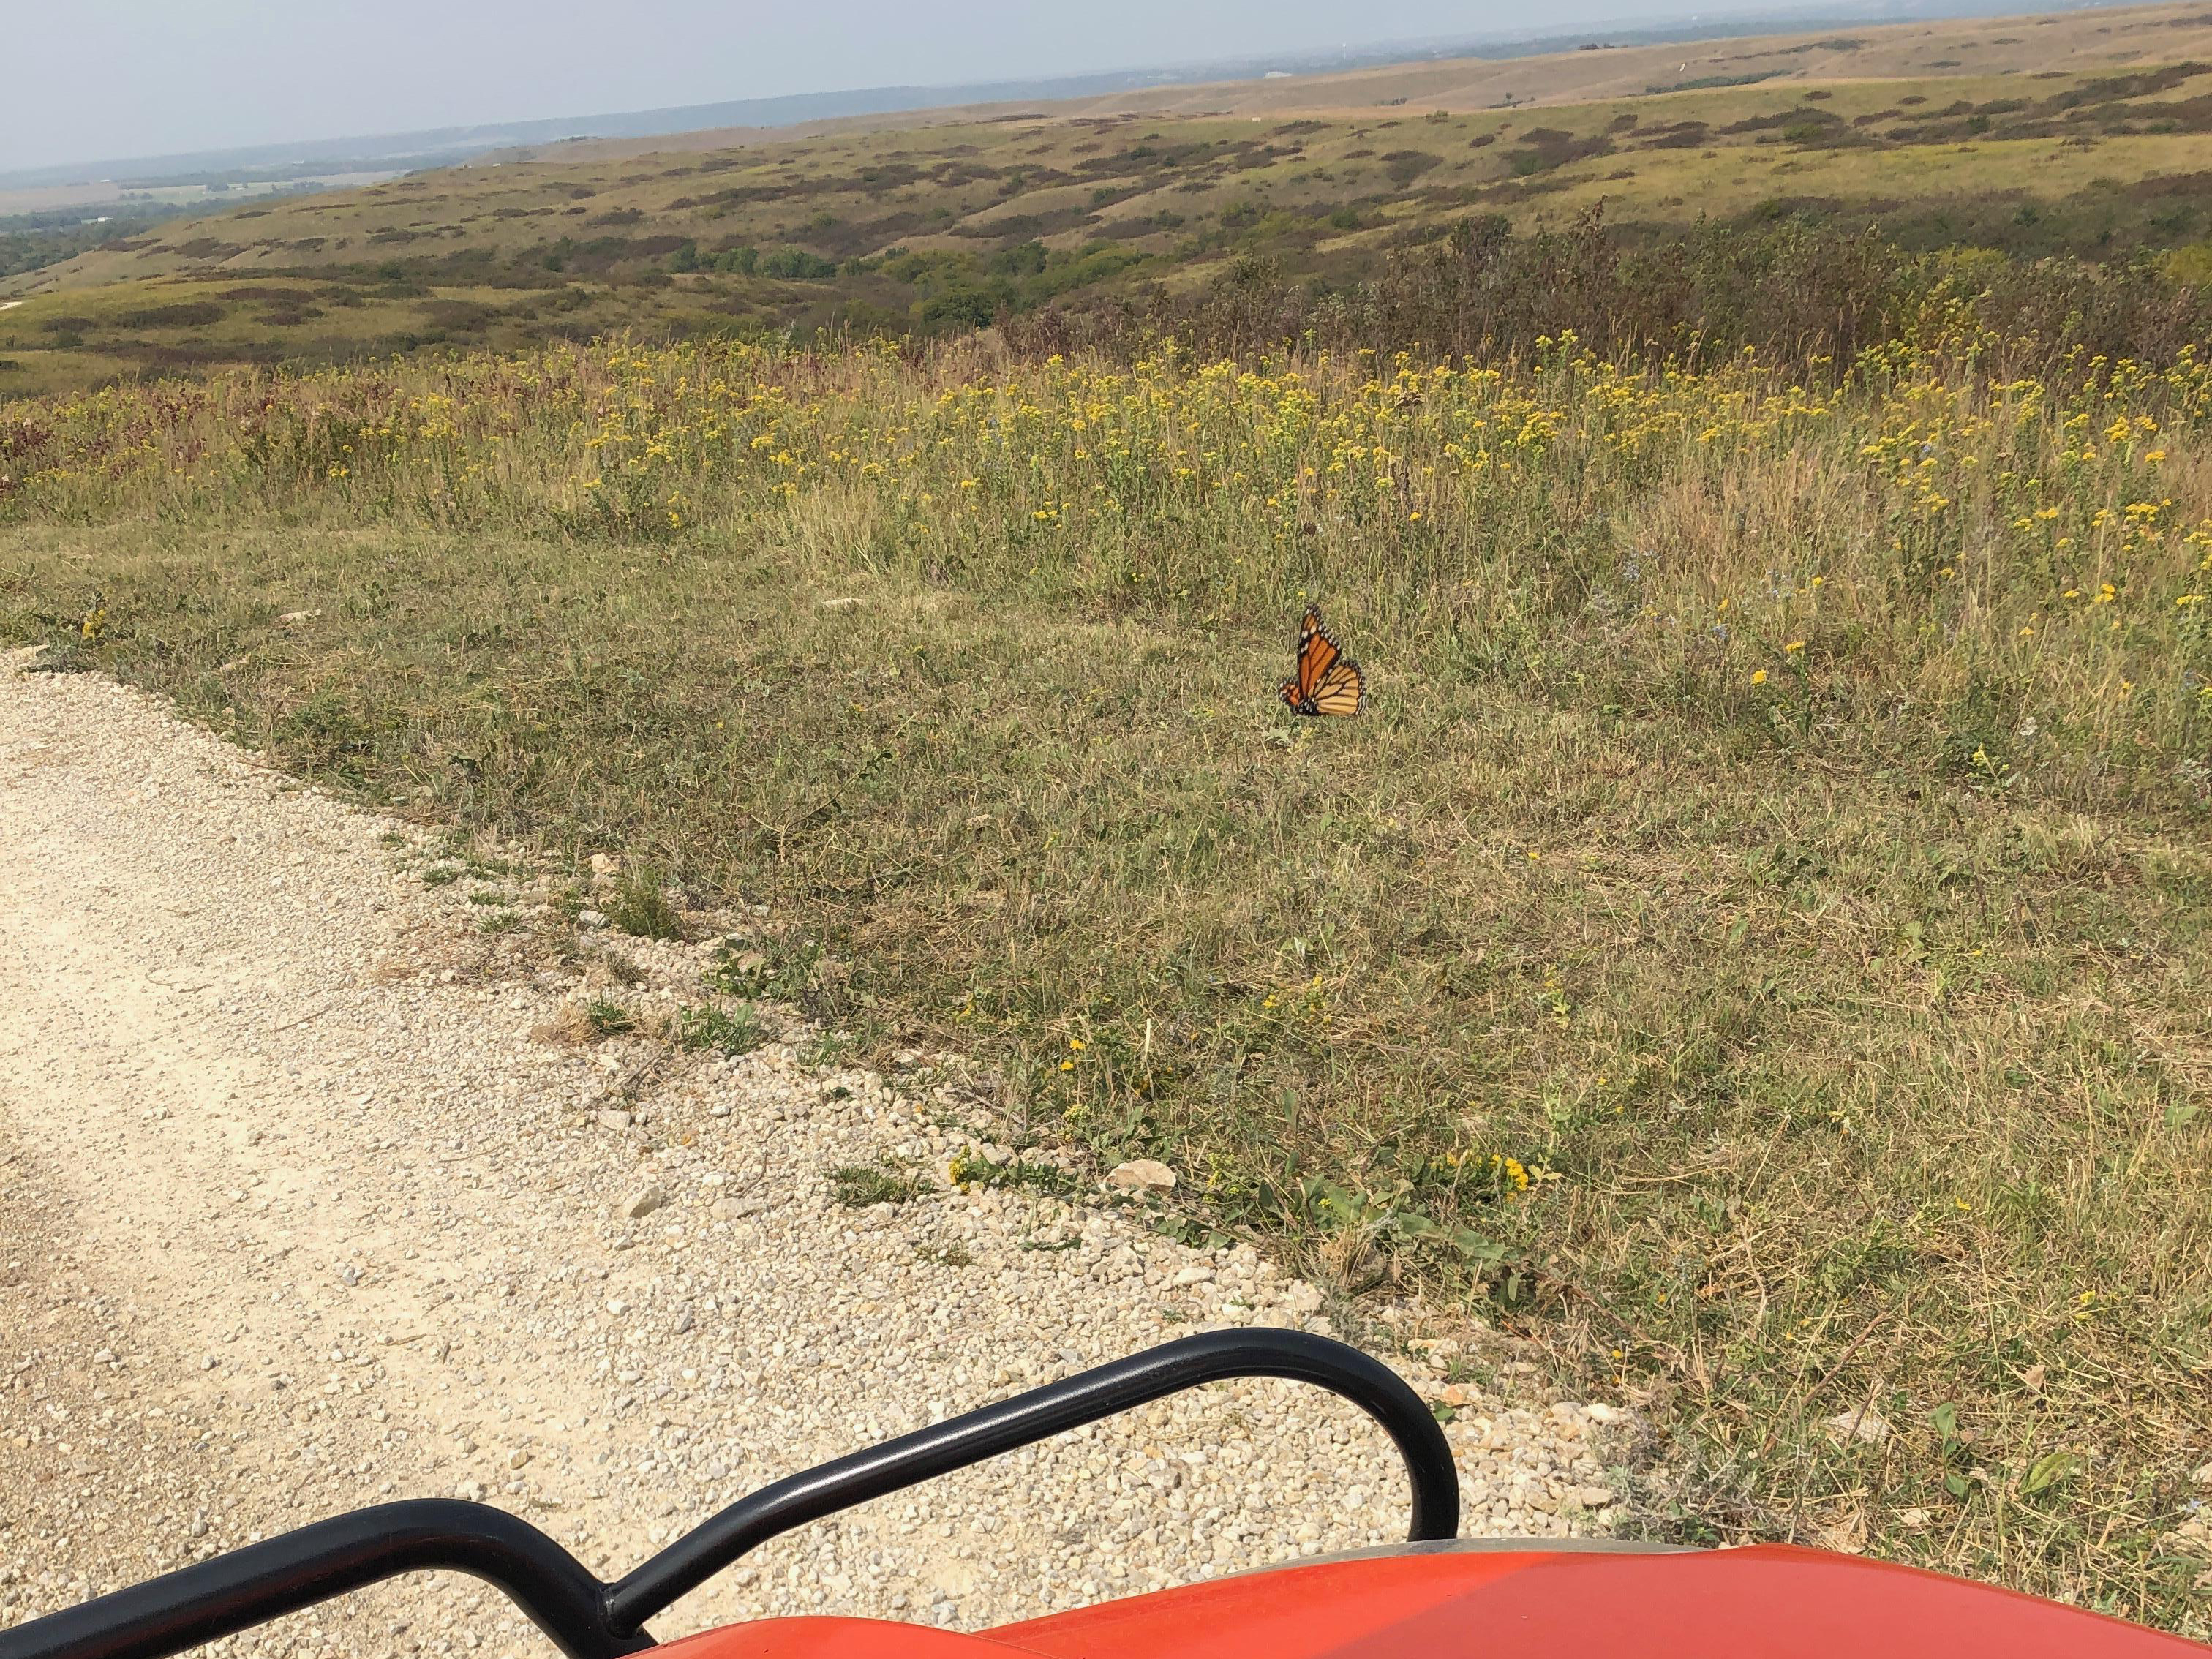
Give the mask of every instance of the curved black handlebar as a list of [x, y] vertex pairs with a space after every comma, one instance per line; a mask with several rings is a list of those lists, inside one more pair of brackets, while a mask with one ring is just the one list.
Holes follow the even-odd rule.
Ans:
[[436, 1570], [463, 1571], [490, 1583], [520, 1607], [571, 1659], [610, 1659], [654, 1645], [642, 1632], [623, 1641], [605, 1632], [605, 1587], [560, 1545], [529, 1523], [492, 1506], [456, 1499], [418, 1499], [374, 1506], [315, 1522], [0, 1632], [0, 1659], [161, 1659], [404, 1572]]
[[1413, 1490], [1413, 1540], [1449, 1538], [1456, 1532], [1459, 1503], [1456, 1474], [1448, 1444], [1434, 1417], [1405, 1382], [1378, 1361], [1345, 1345], [1303, 1333], [1265, 1328], [1224, 1330], [1183, 1339], [921, 1430], [774, 1484], [724, 1510], [613, 1585], [607, 1598], [612, 1631], [625, 1633], [766, 1540], [844, 1508], [1188, 1389], [1238, 1376], [1272, 1376], [1316, 1383], [1350, 1400], [1383, 1425], [1404, 1457]]
[[547, 1534], [497, 1508], [456, 1500], [416, 1500], [374, 1507], [331, 1518], [0, 1632], [0, 1659], [160, 1659], [403, 1572], [441, 1569], [467, 1572], [500, 1588], [572, 1659], [611, 1659], [655, 1645], [642, 1623], [766, 1540], [848, 1507], [1194, 1386], [1241, 1376], [1271, 1376], [1317, 1384], [1353, 1402], [1389, 1431], [1406, 1463], [1412, 1491], [1412, 1540], [1454, 1536], [1460, 1509], [1456, 1473], [1442, 1431], [1418, 1395], [1388, 1367], [1346, 1345], [1307, 1334], [1265, 1328], [1224, 1330], [1187, 1338], [962, 1415], [773, 1484], [724, 1510], [612, 1585], [603, 1585]]

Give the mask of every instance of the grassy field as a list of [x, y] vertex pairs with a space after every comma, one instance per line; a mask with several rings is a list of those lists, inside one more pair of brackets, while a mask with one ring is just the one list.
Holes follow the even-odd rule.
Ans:
[[[1992, 248], [2011, 255], [2156, 256], [2191, 283], [2212, 274], [2212, 71], [2179, 54], [2212, 43], [2212, 25], [2181, 9], [1958, 25], [1960, 35], [1913, 27], [1665, 48], [1666, 64], [1643, 48], [1176, 92], [1164, 112], [1090, 106], [959, 118], [893, 131], [864, 126], [648, 154], [574, 150], [398, 179], [364, 190], [276, 199], [154, 228], [1, 282], [0, 396], [27, 395], [229, 363], [333, 363], [449, 348], [513, 350], [628, 331], [647, 339], [967, 331], [1001, 316], [1190, 294], [1254, 264], [1322, 289], [1352, 286], [1472, 216], [1498, 215], [1522, 233], [1600, 210], [1632, 241], [1656, 241], [1698, 223], [1875, 225], [1905, 249]], [[1480, 107], [1478, 100], [1525, 83], [1544, 103]]]
[[[1033, 1133], [1109, 1159], [1158, 1155], [1181, 1170], [1200, 1225], [1262, 1232], [1313, 1262], [1379, 1332], [1407, 1292], [1540, 1342], [1569, 1387], [1646, 1401], [1658, 1431], [1632, 1452], [1644, 1525], [1680, 1538], [1800, 1536], [1944, 1565], [2204, 1634], [2212, 1556], [2191, 1516], [2212, 1450], [2209, 797], [2212, 799], [2212, 370], [2081, 362], [2045, 380], [1994, 380], [1960, 335], [1884, 349], [1808, 385], [1746, 356], [1707, 370], [1611, 366], [1568, 340], [1494, 368], [1367, 359], [1018, 361], [970, 341], [921, 349], [600, 345], [295, 377], [255, 374], [14, 404], [0, 421], [0, 625], [54, 657], [153, 686], [289, 767], [432, 821], [530, 838], [562, 860], [611, 849], [706, 897], [771, 907], [761, 994], [793, 997], [874, 1049], [942, 1045], [994, 1069]], [[1274, 699], [1296, 609], [1318, 599], [1370, 672], [1372, 709], [1357, 721], [1299, 722]], [[1838, 1437], [1826, 1419], [1872, 1409], [1887, 1432]]]

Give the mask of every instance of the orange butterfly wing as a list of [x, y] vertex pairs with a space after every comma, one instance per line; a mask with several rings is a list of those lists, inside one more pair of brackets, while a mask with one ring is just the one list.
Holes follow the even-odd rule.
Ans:
[[1319, 714], [1348, 716], [1358, 714], [1364, 693], [1364, 676], [1358, 665], [1348, 659], [1338, 661], [1322, 678], [1310, 701]]
[[1323, 623], [1317, 611], [1309, 608], [1300, 624], [1295, 678], [1282, 683], [1278, 692], [1286, 705], [1299, 714], [1348, 714], [1357, 713], [1364, 684], [1358, 665], [1344, 657], [1339, 642]]
[[1299, 702], [1310, 702], [1320, 683], [1340, 655], [1340, 648], [1316, 610], [1309, 609], [1301, 623], [1298, 638], [1296, 682]]

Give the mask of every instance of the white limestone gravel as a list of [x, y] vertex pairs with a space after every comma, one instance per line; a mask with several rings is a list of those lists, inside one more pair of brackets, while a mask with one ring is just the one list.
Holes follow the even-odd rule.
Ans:
[[[393, 1497], [460, 1493], [514, 1509], [610, 1575], [766, 1480], [1052, 1377], [1223, 1322], [1325, 1326], [1320, 1296], [1245, 1246], [1202, 1252], [1163, 1237], [1144, 1199], [1101, 1190], [1093, 1204], [950, 1185], [948, 1160], [990, 1145], [951, 1073], [918, 1066], [895, 1078], [802, 1064], [808, 1033], [725, 1060], [639, 1036], [572, 1044], [580, 1000], [605, 996], [646, 1015], [695, 1000], [705, 949], [575, 932], [523, 869], [451, 879], [421, 832], [295, 787], [142, 696], [90, 676], [23, 675], [0, 659], [0, 1626], [325, 1514]], [[1206, 1576], [1401, 1536], [1405, 1484], [1388, 1442], [1352, 1409], [1317, 1391], [1266, 1382], [1212, 1387], [875, 1504], [775, 1542], [654, 1622], [661, 1637], [762, 1613], [850, 1611], [970, 1628]], [[1585, 1436], [1605, 1407], [1510, 1405], [1460, 1387], [1452, 1423], [1471, 1533], [1559, 1536], [1601, 1529], [1613, 1496]], [[458, 1577], [382, 1586], [217, 1646], [228, 1651], [362, 1655], [551, 1650], [493, 1591]], [[830, 1171], [863, 1163], [910, 1172], [921, 1189], [908, 1201], [852, 1210], [836, 1201]], [[1401, 1356], [1400, 1366], [1433, 1395], [1441, 1376]]]

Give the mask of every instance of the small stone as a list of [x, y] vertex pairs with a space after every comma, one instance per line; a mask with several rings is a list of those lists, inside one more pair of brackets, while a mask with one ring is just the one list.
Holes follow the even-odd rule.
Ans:
[[688, 1334], [696, 1328], [695, 1315], [688, 1305], [680, 1311], [672, 1327], [672, 1334], [678, 1335]]
[[760, 1214], [767, 1208], [766, 1200], [756, 1194], [741, 1197], [720, 1199], [713, 1205], [713, 1212], [716, 1216], [730, 1219], [739, 1219]]
[[2205, 1486], [2212, 1486], [2212, 1462], [2209, 1462], [2196, 1470], [2191, 1478], [2195, 1484]]
[[618, 866], [618, 859], [604, 852], [596, 852], [590, 855], [590, 866], [594, 876], [603, 878], [611, 876]]
[[1175, 1287], [1185, 1287], [1212, 1282], [1216, 1275], [1212, 1268], [1200, 1266], [1193, 1266], [1183, 1268], [1175, 1275], [1172, 1283]]
[[631, 1127], [634, 1121], [633, 1114], [629, 1110], [609, 1109], [599, 1111], [597, 1115], [597, 1121], [604, 1127], [613, 1130], [625, 1130]]
[[1121, 1190], [1140, 1192], [1172, 1190], [1176, 1183], [1176, 1175], [1164, 1164], [1151, 1159], [1138, 1159], [1118, 1164], [1108, 1176], [1109, 1184]]
[[666, 1193], [657, 1185], [647, 1185], [624, 1201], [620, 1212], [627, 1218], [638, 1219], [666, 1206], [670, 1200]]
[[1585, 1486], [1579, 1489], [1576, 1495], [1577, 1501], [1584, 1510], [1593, 1511], [1607, 1507], [1614, 1502], [1615, 1495], [1610, 1488], [1600, 1486]]
[[319, 608], [282, 613], [276, 620], [282, 624], [295, 625], [319, 617], [322, 613]]
[[531, 1460], [531, 1453], [526, 1449], [517, 1448], [509, 1452], [507, 1461], [507, 1467], [512, 1470], [518, 1470], [525, 1467]]

